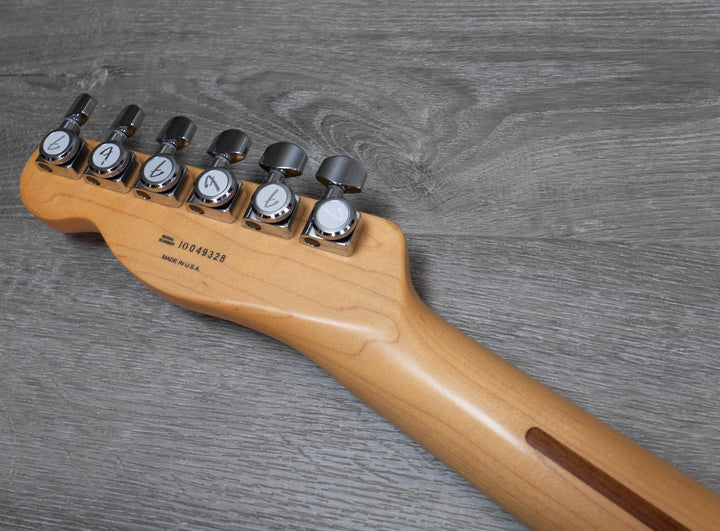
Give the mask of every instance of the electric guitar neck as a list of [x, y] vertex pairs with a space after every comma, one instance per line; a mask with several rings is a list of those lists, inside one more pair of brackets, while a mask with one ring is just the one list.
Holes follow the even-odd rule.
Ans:
[[267, 148], [259, 162], [268, 175], [262, 184], [234, 179], [231, 165], [244, 159], [251, 140], [235, 128], [218, 134], [208, 151], [212, 158], [204, 168], [181, 165], [176, 155], [196, 133], [193, 123], [185, 117], [173, 117], [158, 135], [159, 149], [153, 156], [130, 150], [128, 140], [141, 124], [143, 112], [134, 105], [123, 109], [104, 143], [81, 138], [78, 131], [95, 106], [92, 98], [83, 94], [72, 106], [60, 128], [49, 133], [24, 167], [19, 188], [26, 207], [49, 227], [64, 232], [99, 232], [119, 261], [153, 292], [179, 306], [234, 322], [272, 336], [312, 359], [356, 395], [527, 525], [539, 529], [713, 529], [720, 523], [720, 497], [494, 354], [433, 313], [419, 298], [410, 281], [407, 248], [402, 231], [390, 221], [355, 210], [347, 195], [362, 190], [366, 174], [357, 161], [343, 157], [325, 158], [316, 175], [325, 188], [320, 200], [295, 195], [289, 182], [303, 171], [307, 159], [300, 147], [282, 141]]

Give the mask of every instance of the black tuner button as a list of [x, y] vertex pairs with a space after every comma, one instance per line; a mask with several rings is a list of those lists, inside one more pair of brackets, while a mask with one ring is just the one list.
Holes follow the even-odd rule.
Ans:
[[36, 160], [39, 167], [44, 171], [55, 173], [71, 178], [77, 179], [80, 175], [80, 170], [85, 161], [87, 153], [87, 147], [85, 141], [79, 137], [80, 127], [86, 122], [96, 106], [96, 100], [87, 94], [81, 94], [74, 102], [66, 114], [64, 121], [59, 128], [52, 131], [44, 137], [39, 148], [39, 154]]
[[161, 130], [156, 139], [160, 144], [158, 151], [145, 162], [140, 168], [138, 181], [135, 185], [135, 196], [144, 199], [152, 200], [170, 206], [179, 206], [186, 195], [187, 189], [185, 175], [187, 168], [176, 161], [175, 153], [189, 144], [195, 134], [196, 126], [191, 120], [183, 116], [176, 116], [168, 121]]
[[367, 175], [365, 170], [360, 163], [348, 157], [340, 156], [335, 156], [324, 159], [316, 175], [317, 180], [327, 187], [324, 195], [316, 204], [306, 224], [301, 237], [301, 242], [346, 256], [352, 254], [357, 241], [357, 229], [360, 222], [361, 214], [343, 197], [343, 193], [359, 193], [364, 185]]
[[202, 215], [207, 215], [215, 219], [230, 223], [236, 219], [240, 205], [240, 199], [242, 190], [241, 183], [235, 179], [229, 170], [231, 164], [244, 160], [251, 143], [250, 138], [242, 131], [235, 129], [222, 131], [214, 140], [206, 153], [214, 157], [213, 161], [195, 180], [192, 193], [186, 203], [187, 207], [191, 212]]
[[128, 138], [134, 135], [144, 119], [144, 112], [136, 105], [128, 105], [116, 118], [111, 127], [111, 132], [104, 142], [95, 147], [89, 156], [85, 177], [88, 183], [105, 187], [121, 192], [128, 192], [133, 172], [136, 166], [135, 154], [128, 148]]
[[300, 217], [296, 215], [299, 198], [283, 180], [301, 175], [307, 160], [307, 156], [304, 150], [295, 144], [288, 142], [278, 142], [267, 147], [260, 160], [259, 164], [268, 174], [265, 180], [256, 190], [244, 215], [245, 225], [251, 229], [264, 231], [286, 238], [291, 237], [294, 230], [294, 221]]

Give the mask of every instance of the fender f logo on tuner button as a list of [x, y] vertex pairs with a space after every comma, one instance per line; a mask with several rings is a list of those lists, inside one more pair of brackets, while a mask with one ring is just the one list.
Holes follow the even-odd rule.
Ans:
[[153, 201], [172, 207], [176, 207], [182, 204], [191, 183], [186, 177], [186, 167], [176, 161], [175, 153], [189, 145], [197, 129], [194, 123], [188, 118], [184, 116], [176, 116], [168, 121], [161, 130], [156, 139], [161, 145], [156, 154], [145, 161], [139, 172], [139, 178], [135, 186], [134, 195], [139, 198]]
[[243, 217], [245, 221], [245, 226], [254, 230], [262, 231], [285, 238], [290, 238], [294, 233], [296, 222], [299, 218], [298, 211], [299, 198], [283, 180], [301, 175], [307, 161], [307, 156], [304, 150], [295, 144], [288, 142], [278, 142], [267, 147], [258, 164], [269, 173], [264, 182], [257, 188]]
[[132, 183], [130, 182], [137, 164], [135, 155], [128, 147], [128, 138], [134, 135], [144, 120], [144, 112], [136, 105], [127, 105], [116, 118], [111, 128], [111, 132], [106, 141], [98, 145], [90, 154], [88, 161], [88, 166], [85, 172], [85, 178], [88, 183], [104, 187], [122, 193], [128, 192]]
[[41, 143], [36, 161], [38, 167], [44, 171], [54, 173], [77, 180], [80, 176], [80, 172], [87, 156], [87, 143], [79, 137], [80, 127], [88, 120], [96, 105], [96, 100], [83, 92], [74, 102], [69, 109], [63, 122], [59, 128], [52, 131], [45, 136]]
[[213, 162], [195, 180], [192, 193], [186, 204], [187, 209], [196, 214], [208, 216], [223, 222], [232, 223], [237, 218], [242, 200], [242, 183], [234, 178], [229, 169], [231, 164], [244, 160], [251, 143], [250, 138], [242, 131], [235, 129], [229, 129], [218, 134], [206, 152], [214, 158]]

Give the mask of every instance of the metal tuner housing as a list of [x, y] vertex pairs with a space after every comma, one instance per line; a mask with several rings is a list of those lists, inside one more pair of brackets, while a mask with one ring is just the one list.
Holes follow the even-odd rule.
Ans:
[[214, 167], [203, 172], [199, 175], [194, 184], [194, 193], [199, 203], [211, 208], [221, 208], [231, 201], [236, 195], [239, 188], [239, 184], [229, 171], [224, 168]]
[[186, 203], [186, 208], [197, 215], [206, 215], [214, 219], [228, 223], [234, 222], [238, 215], [242, 200], [242, 183], [234, 178], [229, 169], [231, 164], [244, 160], [251, 143], [250, 138], [243, 132], [237, 129], [228, 129], [217, 135], [206, 153], [214, 157], [213, 162], [195, 179], [192, 192]]
[[116, 141], [107, 141], [98, 145], [91, 153], [88, 162], [88, 167], [92, 172], [93, 176], [105, 178], [113, 178], [119, 175], [127, 168], [129, 163], [134, 156], [127, 146]]
[[358, 160], [343, 156], [334, 156], [324, 159], [316, 175], [317, 180], [327, 187], [324, 195], [315, 205], [302, 232], [300, 241], [308, 245], [341, 255], [348, 256], [353, 253], [358, 242], [361, 223], [361, 214], [343, 197], [343, 193], [360, 193], [368, 175]]
[[137, 164], [135, 154], [128, 148], [128, 138], [134, 135], [144, 120], [144, 112], [136, 105], [127, 105], [116, 118], [111, 128], [111, 132], [105, 141], [94, 148], [88, 158], [88, 165], [85, 171], [85, 179], [88, 183], [124, 193], [129, 191]]
[[136, 185], [138, 196], [145, 199], [151, 199], [139, 193], [141, 189], [156, 193], [162, 193], [175, 188], [184, 174], [185, 170], [184, 166], [180, 165], [174, 156], [166, 154], [157, 153], [146, 160], [139, 172], [139, 179]]
[[316, 233], [326, 240], [335, 241], [343, 240], [352, 234], [359, 219], [359, 214], [349, 202], [342, 198], [328, 198], [319, 201], [314, 210], [313, 215], [313, 227]]
[[60, 127], [47, 134], [41, 142], [36, 163], [41, 170], [77, 180], [81, 175], [81, 171], [87, 159], [87, 143], [79, 136], [80, 128], [88, 119], [96, 106], [96, 100], [87, 94], [83, 93], [77, 97], [67, 112], [64, 120]]
[[307, 156], [304, 150], [292, 142], [278, 142], [267, 147], [258, 163], [268, 174], [264, 181], [256, 190], [252, 197], [243, 217], [245, 226], [249, 228], [284, 238], [290, 238], [294, 233], [300, 216], [298, 212], [299, 198], [283, 180], [301, 175], [307, 161]]
[[181, 205], [193, 184], [186, 178], [187, 168], [178, 162], [175, 155], [177, 151], [186, 147], [191, 141], [197, 129], [195, 125], [189, 118], [182, 116], [177, 116], [170, 119], [164, 126], [155, 139], [160, 143], [160, 147], [156, 153], [145, 161], [139, 171], [139, 177], [134, 187], [134, 194], [137, 198], [148, 200], [172, 207]]

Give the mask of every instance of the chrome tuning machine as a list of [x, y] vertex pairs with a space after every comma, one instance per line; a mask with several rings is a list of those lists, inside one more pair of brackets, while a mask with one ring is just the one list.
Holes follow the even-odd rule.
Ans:
[[160, 147], [156, 153], [145, 161], [139, 171], [139, 178], [135, 185], [134, 193], [136, 197], [157, 202], [169, 206], [176, 207], [180, 205], [186, 194], [191, 183], [185, 178], [186, 168], [176, 160], [175, 153], [189, 145], [197, 129], [194, 123], [188, 118], [184, 116], [177, 116], [170, 119], [164, 126], [155, 139], [160, 143]]
[[228, 129], [217, 135], [208, 149], [207, 153], [215, 158], [212, 163], [195, 180], [192, 192], [185, 206], [195, 214], [205, 215], [224, 222], [231, 223], [236, 219], [241, 205], [242, 183], [234, 178], [229, 169], [230, 165], [244, 159], [251, 144], [250, 138], [242, 131], [235, 129]]
[[316, 176], [317, 180], [327, 187], [324, 195], [316, 204], [303, 230], [300, 241], [314, 247], [318, 247], [331, 252], [347, 256], [353, 253], [357, 243], [361, 216], [359, 212], [343, 197], [343, 193], [360, 193], [366, 180], [367, 173], [361, 164], [352, 158], [341, 156], [334, 156], [325, 159], [318, 170]]
[[298, 215], [299, 196], [293, 192], [283, 180], [301, 175], [307, 161], [307, 156], [304, 150], [295, 144], [288, 142], [278, 142], [267, 147], [258, 163], [268, 174], [264, 182], [257, 188], [243, 217], [245, 224], [248, 228], [265, 232], [285, 238], [292, 236]]
[[39, 154], [36, 161], [40, 169], [74, 179], [79, 178], [81, 169], [85, 162], [87, 154], [87, 143], [79, 136], [80, 128], [88, 119], [96, 106], [97, 101], [88, 94], [84, 93], [79, 95], [69, 109], [60, 127], [47, 134], [43, 139], [39, 148]]
[[144, 120], [144, 112], [136, 105], [127, 105], [116, 118], [111, 127], [111, 131], [106, 141], [96, 146], [90, 154], [88, 160], [88, 166], [85, 172], [86, 182], [124, 193], [128, 192], [132, 175], [137, 163], [135, 155], [128, 147], [128, 138], [134, 135]]

